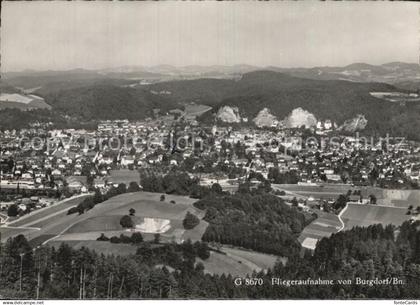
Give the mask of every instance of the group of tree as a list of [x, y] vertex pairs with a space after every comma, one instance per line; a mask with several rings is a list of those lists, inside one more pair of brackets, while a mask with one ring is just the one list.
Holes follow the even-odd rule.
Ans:
[[298, 255], [300, 251], [300, 245], [297, 240], [299, 234], [307, 224], [314, 220], [315, 215], [307, 214], [285, 204], [281, 198], [267, 193], [250, 192], [242, 193], [232, 194], [213, 195], [194, 203], [195, 207], [206, 211], [204, 220], [210, 223], [203, 236], [203, 240], [218, 242], [224, 244], [229, 244], [267, 253], [275, 254], [283, 256], [291, 256]]
[[142, 175], [141, 180], [141, 184], [144, 191], [163, 193], [171, 194], [186, 195], [190, 195], [191, 191], [193, 187], [199, 185], [198, 179], [189, 178], [191, 177], [187, 173], [181, 172], [172, 171], [167, 174], [162, 176], [160, 175], [149, 174], [147, 175]]
[[[213, 193], [221, 194], [223, 191], [221, 187], [218, 183], [214, 183], [211, 187], [199, 185], [199, 178], [192, 178], [185, 172], [172, 171], [165, 175], [147, 174], [142, 175], [141, 184], [144, 191], [180, 195], [188, 195], [192, 198], [200, 199], [208, 196]], [[161, 195], [161, 201], [165, 201], [165, 195]]]
[[195, 215], [189, 212], [188, 211], [183, 221], [183, 227], [187, 230], [193, 229], [193, 228], [197, 226], [200, 222], [199, 218]]
[[299, 176], [297, 171], [288, 171], [283, 173], [281, 172], [280, 171], [278, 167], [272, 167], [269, 169], [268, 176], [268, 180], [276, 184], [297, 184], [299, 180]]
[[139, 244], [143, 242], [143, 237], [141, 233], [139, 232], [135, 232], [130, 236], [129, 236], [122, 234], [118, 237], [118, 236], [107, 237], [103, 232], [97, 239], [99, 241], [108, 241], [112, 243], [135, 244], [133, 245]]
[[66, 214], [73, 214], [75, 213], [82, 214], [86, 211], [92, 209], [95, 205], [103, 202], [115, 196], [123, 194], [129, 192], [136, 192], [140, 189], [139, 185], [135, 182], [130, 182], [128, 189], [124, 183], [119, 184], [117, 187], [111, 186], [107, 193], [103, 194], [101, 192], [98, 188], [95, 188], [94, 195], [86, 198], [80, 203], [75, 207], [70, 208]]

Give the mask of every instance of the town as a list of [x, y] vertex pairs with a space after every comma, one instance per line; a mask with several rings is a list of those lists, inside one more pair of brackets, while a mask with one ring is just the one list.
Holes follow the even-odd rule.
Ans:
[[[96, 130], [82, 130], [74, 129], [58, 130], [51, 124], [33, 124], [32, 128], [19, 130], [7, 130], [0, 132], [1, 148], [1, 180], [2, 199], [0, 206], [4, 215], [10, 206], [17, 204], [19, 213], [24, 214], [35, 208], [41, 208], [57, 200], [98, 189], [105, 193], [112, 186], [117, 187], [121, 182], [127, 185], [134, 181], [141, 185], [140, 174], [152, 169], [164, 175], [174, 168], [200, 180], [200, 184], [207, 185], [218, 183], [226, 190], [235, 191], [240, 183], [248, 180], [255, 184], [267, 181], [273, 184], [320, 185], [327, 184], [346, 185], [350, 188], [356, 186], [369, 186], [394, 189], [417, 189], [420, 176], [420, 144], [402, 139], [369, 138], [341, 135], [333, 130], [331, 122], [319, 123], [313, 128], [277, 129], [267, 128], [222, 126], [212, 125], [207, 127], [199, 126], [195, 118], [181, 119], [171, 113], [141, 121], [111, 120], [99, 122]], [[322, 198], [331, 203], [335, 198]], [[42, 197], [51, 198], [45, 202]]]

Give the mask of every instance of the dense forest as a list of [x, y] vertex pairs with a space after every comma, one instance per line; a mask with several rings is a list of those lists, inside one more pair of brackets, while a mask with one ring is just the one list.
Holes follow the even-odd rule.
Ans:
[[258, 251], [282, 256], [291, 257], [298, 256], [300, 252], [300, 245], [296, 239], [305, 226], [315, 219], [316, 215], [305, 214], [285, 204], [282, 199], [276, 196], [265, 193], [260, 194], [242, 193], [238, 193], [234, 195], [229, 195], [209, 196], [193, 204], [198, 208], [207, 210], [204, 219], [210, 223], [203, 237], [203, 240], [219, 242], [223, 244], [229, 244]]
[[[344, 231], [323, 239], [318, 244], [313, 256], [307, 254], [302, 258], [298, 256], [288, 262], [286, 266], [279, 264], [266, 276], [267, 281], [272, 275], [279, 276], [283, 279], [299, 279], [316, 278], [336, 280], [334, 285], [277, 287], [269, 285], [254, 289], [254, 293], [260, 297], [275, 298], [373, 298], [377, 299], [386, 298], [399, 299], [420, 298], [420, 230], [420, 222], [410, 223], [406, 222], [399, 228], [389, 226], [375, 225], [365, 228], [357, 227], [349, 231]], [[390, 284], [367, 284], [357, 285], [356, 278], [367, 280], [391, 280]], [[352, 280], [351, 285], [339, 284], [337, 280]]]
[[42, 123], [47, 124], [52, 123], [55, 128], [63, 129], [68, 128], [77, 128], [96, 129], [97, 125], [94, 121], [81, 121], [71, 117], [65, 116], [60, 112], [53, 110], [38, 109], [34, 110], [25, 111], [15, 108], [9, 108], [0, 110], [0, 130], [8, 130], [28, 128], [35, 123]]

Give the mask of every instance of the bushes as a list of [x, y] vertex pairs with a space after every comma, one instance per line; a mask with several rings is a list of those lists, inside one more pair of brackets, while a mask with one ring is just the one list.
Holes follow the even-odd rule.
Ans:
[[101, 236], [97, 238], [97, 241], [109, 241], [109, 238], [104, 235], [104, 233], [101, 233]]
[[76, 213], [80, 212], [79, 211], [79, 207], [77, 206], [75, 207], [73, 207], [68, 210], [67, 215], [68, 215]]
[[114, 236], [110, 238], [110, 242], [113, 243], [120, 243], [120, 238], [116, 236]]
[[133, 233], [131, 237], [130, 242], [134, 244], [138, 244], [142, 242], [143, 242], [143, 237], [140, 232], [137, 232]]
[[193, 214], [189, 212], [188, 211], [183, 221], [183, 225], [185, 229], [189, 230], [192, 229], [199, 224], [200, 221], [198, 217]]
[[135, 232], [130, 237], [126, 235], [122, 234], [118, 237], [119, 236], [113, 236], [109, 238], [102, 233], [100, 237], [97, 238], [97, 241], [110, 241], [111, 243], [134, 244], [139, 244], [143, 242], [143, 237], [141, 233], [139, 232]]
[[89, 197], [85, 199], [75, 207], [70, 208], [67, 213], [67, 215], [77, 213], [80, 215], [84, 213], [86, 211], [92, 209], [95, 205], [94, 199], [93, 197]]

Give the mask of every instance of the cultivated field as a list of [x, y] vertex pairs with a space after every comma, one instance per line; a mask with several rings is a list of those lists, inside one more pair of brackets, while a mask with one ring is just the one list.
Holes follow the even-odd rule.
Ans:
[[188, 116], [198, 116], [212, 109], [212, 107], [206, 105], [196, 104], [189, 104], [185, 106], [185, 110], [184, 111], [187, 117]]
[[121, 169], [117, 170], [111, 170], [110, 173], [108, 180], [114, 184], [118, 184], [122, 183], [127, 185], [131, 182], [136, 182], [140, 185], [140, 175], [138, 171], [136, 170]]
[[[83, 199], [81, 198], [71, 204], [67, 202], [58, 210], [51, 208], [49, 212], [44, 211], [24, 219], [19, 220], [19, 227], [0, 227], [2, 241], [19, 234], [24, 234], [28, 240], [34, 240], [34, 244], [47, 243], [55, 240], [76, 242], [93, 241], [103, 233], [110, 237], [116, 235], [125, 234], [131, 236], [132, 231], [123, 229], [119, 223], [122, 216], [127, 215], [130, 208], [134, 208], [136, 212], [133, 220], [136, 225], [140, 225], [145, 217], [152, 218], [162, 218], [170, 220], [170, 229], [161, 235], [163, 241], [181, 241], [187, 238], [194, 240], [200, 240], [208, 224], [204, 220], [194, 229], [187, 231], [181, 226], [187, 210], [201, 218], [205, 216], [203, 211], [195, 209], [192, 205], [196, 200], [184, 196], [166, 195], [165, 201], [161, 203], [159, 193], [138, 192], [136, 193], [128, 193], [114, 197], [102, 203], [98, 204], [92, 209], [81, 215], [74, 214], [67, 215], [68, 208], [75, 205]], [[143, 234], [145, 239], [152, 239], [154, 234]], [[175, 204], [169, 202], [175, 200]]]
[[287, 184], [272, 184], [272, 187], [276, 189], [285, 191], [287, 195], [294, 196], [298, 198], [305, 198], [312, 197], [316, 199], [324, 199], [337, 198], [341, 194], [346, 194], [348, 190], [355, 190], [359, 189], [350, 185], [338, 184], [309, 185]]
[[348, 230], [356, 226], [368, 226], [374, 224], [379, 224], [386, 225], [390, 224], [397, 225], [401, 225], [405, 221], [409, 220], [411, 216], [407, 214], [407, 208], [403, 208], [387, 206], [371, 205], [365, 205], [353, 204], [349, 203], [346, 209], [341, 216], [342, 219], [345, 225], [345, 230]]
[[[204, 217], [204, 212], [193, 207], [192, 205], [196, 200], [183, 196], [169, 195], [165, 195], [165, 201], [160, 201], [160, 194], [156, 193], [140, 192], [135, 193], [129, 193], [114, 197], [104, 202], [97, 205], [93, 209], [88, 211], [84, 214], [77, 217], [74, 222], [67, 227], [56, 239], [62, 241], [70, 240], [77, 241], [95, 240], [102, 232], [109, 237], [124, 234], [129, 236], [136, 231], [140, 231], [146, 239], [152, 239], [155, 232], [141, 230], [142, 225], [147, 221], [154, 220], [158, 223], [162, 222], [166, 224], [169, 220], [169, 229], [160, 233], [163, 241], [181, 241], [189, 238], [194, 241], [200, 240], [208, 224], [202, 220], [196, 228], [187, 231], [183, 227], [182, 222], [187, 212], [193, 213], [200, 218]], [[132, 229], [123, 229], [120, 224], [121, 217], [128, 214], [131, 208], [135, 209], [136, 213], [132, 218], [136, 228]], [[169, 202], [173, 200], [175, 204]]]
[[68, 225], [66, 222], [71, 223], [76, 215], [66, 215], [68, 209], [82, 202], [88, 195], [83, 195], [75, 198], [66, 199], [51, 206], [35, 211], [7, 224], [7, 226], [0, 226], [1, 241], [5, 241], [9, 238], [23, 233], [29, 240], [43, 235], [58, 234]]
[[415, 208], [420, 205], [420, 190], [396, 190], [384, 189], [370, 187], [370, 188], [362, 188], [362, 195], [367, 198], [371, 194], [375, 195], [377, 199], [377, 204], [394, 207], [404, 207], [406, 208], [411, 205]]
[[286, 258], [280, 258], [276, 256], [252, 251], [229, 247], [222, 247], [220, 250], [226, 254], [211, 251], [210, 258], [204, 261], [198, 258], [197, 261], [202, 262], [205, 268], [205, 272], [211, 274], [230, 274], [234, 276], [242, 276], [251, 275], [255, 271], [259, 272], [259, 271], [268, 269], [273, 267], [278, 259], [284, 263], [286, 262]]
[[[74, 248], [77, 249], [84, 247], [102, 254], [107, 255], [123, 256], [126, 255], [135, 254], [138, 247], [128, 244], [113, 244], [109, 242], [93, 241], [95, 240], [85, 241], [76, 241], [69, 240], [64, 242]], [[57, 248], [63, 243], [63, 241], [58, 241], [54, 240], [49, 243], [50, 246]]]
[[363, 197], [367, 198], [371, 195], [375, 195], [377, 199], [378, 204], [383, 205], [399, 207], [407, 207], [412, 204], [415, 207], [420, 204], [420, 190], [401, 190], [383, 189], [375, 187], [365, 186], [359, 187], [342, 184], [332, 184], [310, 185], [286, 184], [272, 184], [272, 188], [285, 191], [288, 196], [295, 196], [298, 198], [307, 198], [311, 196], [316, 199], [335, 199], [341, 194], [346, 194], [349, 190], [353, 191], [360, 190]]
[[317, 211], [318, 218], [305, 227], [298, 239], [302, 246], [309, 249], [315, 249], [316, 243], [318, 240], [324, 237], [328, 237], [332, 234], [338, 232], [342, 226], [342, 225], [337, 215], [320, 211]]

